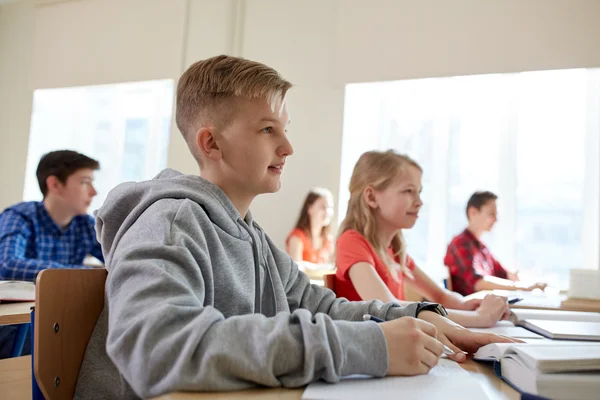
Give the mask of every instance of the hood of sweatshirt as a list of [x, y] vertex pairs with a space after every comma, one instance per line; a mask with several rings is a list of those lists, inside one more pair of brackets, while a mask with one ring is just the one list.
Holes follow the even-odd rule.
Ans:
[[198, 176], [186, 175], [171, 169], [165, 169], [151, 180], [139, 182], [127, 182], [119, 185], [110, 191], [103, 205], [95, 212], [97, 237], [102, 246], [107, 268], [110, 268], [111, 260], [120, 239], [145, 210], [157, 201], [165, 199], [188, 199], [194, 201], [203, 208], [211, 222], [230, 235], [238, 239], [250, 241], [249, 227], [253, 225], [253, 219], [249, 211], [244, 220], [226, 194], [216, 185]]

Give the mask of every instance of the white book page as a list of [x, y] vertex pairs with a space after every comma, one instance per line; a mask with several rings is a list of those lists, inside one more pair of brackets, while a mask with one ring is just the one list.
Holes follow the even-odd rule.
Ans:
[[469, 399], [489, 399], [477, 380], [453, 361], [445, 359], [440, 359], [439, 365], [432, 369], [429, 374], [410, 377], [369, 378], [364, 376], [356, 376], [348, 377], [335, 384], [320, 382], [310, 384], [304, 392], [302, 398], [306, 400], [355, 399], [375, 399], [379, 400], [414, 399], [464, 400], [467, 393]]
[[600, 322], [600, 313], [590, 312], [565, 311], [553, 310], [544, 310], [522, 309], [511, 309], [512, 313], [516, 316], [517, 321], [528, 320], [532, 319], [539, 320], [569, 321], [592, 322]]
[[482, 347], [473, 355], [473, 360], [486, 361], [492, 361], [500, 359], [510, 348], [526, 348], [535, 347], [537, 348], [542, 347], [542, 353], [544, 348], [551, 347], [565, 347], [572, 348], [574, 347], [595, 345], [600, 346], [600, 343], [587, 342], [581, 341], [576, 341], [540, 339], [523, 339], [526, 343], [492, 343]]
[[521, 327], [509, 326], [497, 326], [489, 328], [470, 328], [471, 331], [482, 332], [490, 332], [509, 337], [521, 339], [525, 338], [530, 339], [544, 339], [541, 335], [530, 331]]

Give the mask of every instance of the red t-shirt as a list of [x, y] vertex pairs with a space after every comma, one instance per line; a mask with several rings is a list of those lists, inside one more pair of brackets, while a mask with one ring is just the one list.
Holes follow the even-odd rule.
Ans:
[[288, 236], [286, 240], [286, 245], [288, 244], [291, 237], [295, 236], [299, 238], [302, 242], [303, 246], [302, 256], [302, 260], [318, 264], [325, 264], [330, 262], [331, 252], [330, 250], [331, 242], [329, 239], [323, 241], [322, 247], [318, 250], [314, 250], [311, 238], [302, 230], [296, 227]]
[[[393, 294], [399, 300], [405, 300], [403, 281], [403, 274], [399, 273], [397, 279], [394, 279], [388, 267], [363, 235], [354, 230], [346, 230], [338, 239], [336, 245], [336, 280], [335, 287], [337, 296], [346, 298], [351, 301], [358, 301], [362, 300], [360, 296], [355, 289], [353, 284], [349, 276], [349, 270], [355, 264], [361, 262], [365, 262], [374, 266], [377, 273]], [[415, 263], [408, 255], [406, 258], [406, 266], [411, 271], [415, 269]], [[399, 264], [399, 260], [395, 257], [391, 248], [388, 251], [390, 255]]]

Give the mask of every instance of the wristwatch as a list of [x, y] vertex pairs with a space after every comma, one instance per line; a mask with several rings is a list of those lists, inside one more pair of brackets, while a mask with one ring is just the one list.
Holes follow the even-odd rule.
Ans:
[[448, 312], [446, 310], [441, 304], [429, 302], [420, 302], [417, 306], [416, 314], [417, 318], [419, 314], [422, 311], [431, 311], [436, 313], [442, 316], [446, 317], [448, 316]]

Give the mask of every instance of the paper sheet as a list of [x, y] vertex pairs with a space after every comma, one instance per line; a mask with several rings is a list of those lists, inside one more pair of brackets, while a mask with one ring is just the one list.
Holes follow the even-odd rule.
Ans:
[[423, 399], [442, 400], [489, 399], [477, 380], [455, 362], [447, 359], [440, 359], [439, 365], [432, 369], [429, 374], [410, 377], [388, 377], [380, 379], [363, 376], [354, 376], [348, 377], [336, 384], [317, 382], [309, 385], [302, 396], [303, 400], [362, 399], [375, 399], [379, 400], [396, 399]]

